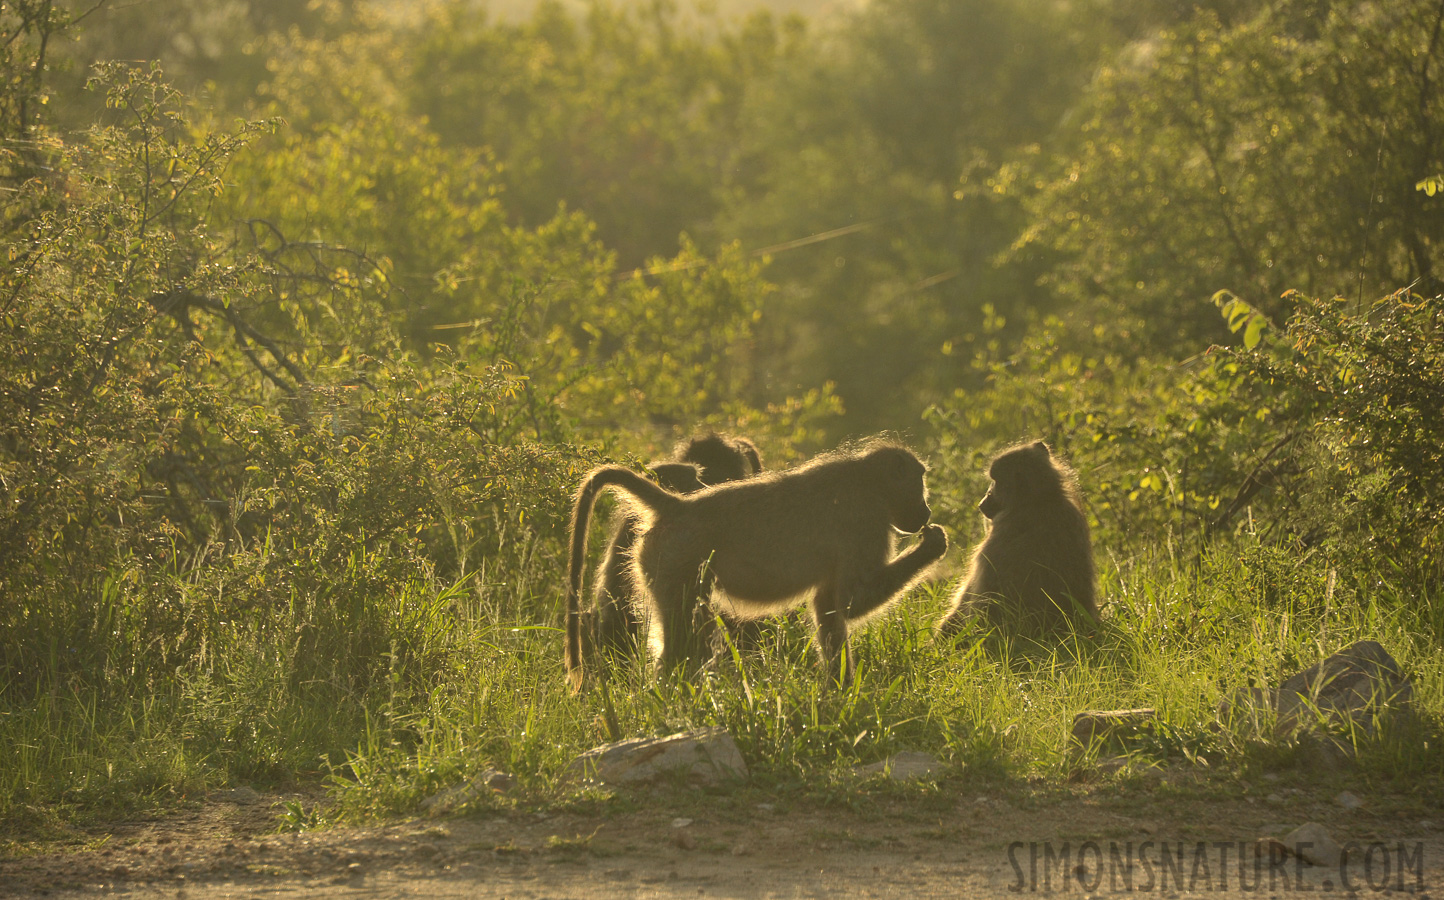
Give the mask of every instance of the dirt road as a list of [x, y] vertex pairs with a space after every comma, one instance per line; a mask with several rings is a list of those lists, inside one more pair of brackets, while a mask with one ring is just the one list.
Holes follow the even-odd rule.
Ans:
[[[1355, 783], [1293, 788], [1287, 780], [1253, 785], [1095, 785], [1073, 789], [1028, 787], [898, 789], [871, 787], [831, 802], [772, 799], [752, 787], [730, 795], [663, 788], [584, 811], [483, 813], [445, 820], [410, 820], [378, 827], [276, 834], [276, 798], [244, 790], [214, 795], [192, 807], [154, 820], [125, 822], [0, 859], [0, 896], [66, 898], [105, 895], [173, 900], [237, 898], [638, 898], [667, 897], [806, 898], [1000, 898], [1035, 892], [1091, 895], [1280, 897], [1308, 893], [1444, 895], [1444, 799], [1400, 794], [1378, 795]], [[1353, 846], [1343, 865], [1310, 866], [1291, 856], [1255, 857], [1260, 835], [1282, 836], [1304, 822], [1319, 822], [1338, 843]]]

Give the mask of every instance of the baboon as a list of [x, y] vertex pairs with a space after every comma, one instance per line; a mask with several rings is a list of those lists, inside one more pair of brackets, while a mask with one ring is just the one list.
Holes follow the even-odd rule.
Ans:
[[950, 611], [939, 623], [939, 634], [948, 635], [961, 630], [968, 619], [981, 613], [991, 625], [1025, 634], [1046, 634], [1066, 625], [1095, 624], [1098, 618], [1095, 576], [1089, 532], [1074, 471], [1051, 453], [1046, 443], [1040, 441], [1007, 449], [992, 460], [988, 473], [993, 483], [978, 508], [990, 521], [988, 534], [974, 553], [968, 578], [956, 594]]
[[[846, 647], [849, 624], [876, 614], [923, 575], [947, 550], [946, 531], [930, 521], [924, 465], [909, 449], [893, 444], [878, 444], [860, 451], [830, 454], [793, 469], [712, 486], [691, 495], [672, 494], [623, 467], [602, 467], [590, 473], [577, 491], [572, 524], [567, 609], [566, 670], [574, 691], [582, 685], [582, 634], [579, 602], [590, 512], [601, 490], [615, 489], [640, 524], [632, 561], [635, 588], [650, 610], [649, 644], [660, 667], [668, 670], [699, 654], [712, 620], [706, 607], [715, 590], [721, 611], [737, 620], [756, 619], [794, 607], [810, 594], [818, 651], [835, 679], [847, 684], [854, 666]], [[920, 543], [894, 558], [898, 532], [922, 534]]]
[[709, 433], [678, 444], [673, 453], [673, 460], [696, 465], [700, 482], [708, 486], [749, 477], [763, 471], [763, 466], [759, 451], [753, 443], [745, 438]]
[[[589, 637], [593, 638], [598, 649], [611, 652], [628, 652], [637, 645], [641, 629], [641, 621], [632, 587], [630, 552], [636, 537], [636, 524], [631, 516], [618, 514], [615, 521], [607, 550], [597, 571]], [[673, 494], [691, 494], [708, 486], [753, 476], [762, 470], [761, 457], [755, 445], [747, 439], [711, 433], [680, 442], [674, 450], [673, 461], [650, 466], [658, 484]]]

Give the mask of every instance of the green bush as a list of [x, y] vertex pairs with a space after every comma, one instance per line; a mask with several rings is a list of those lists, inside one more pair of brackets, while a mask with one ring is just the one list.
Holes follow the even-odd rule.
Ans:
[[[989, 374], [987, 391], [959, 393], [929, 413], [938, 435], [937, 481], [969, 487], [945, 498], [943, 510], [976, 532], [970, 502], [987, 488], [980, 475], [990, 454], [1011, 441], [1044, 437], [1079, 469], [1100, 547], [1125, 559], [1164, 539], [1191, 553], [1242, 530], [1367, 571], [1383, 563], [1409, 582], [1428, 588], [1439, 584], [1444, 557], [1440, 552], [1440, 448], [1444, 434], [1444, 368], [1439, 337], [1441, 299], [1401, 291], [1362, 308], [1345, 300], [1320, 301], [1290, 292], [1293, 313], [1281, 327], [1230, 294], [1216, 297], [1225, 321], [1242, 339], [1243, 346], [1210, 348], [1181, 364], [1128, 361], [1116, 351], [1073, 351], [1057, 336], [1065, 326], [1055, 321], [1008, 358], [976, 363]], [[1111, 332], [1100, 326], [1098, 346], [1106, 345]]]

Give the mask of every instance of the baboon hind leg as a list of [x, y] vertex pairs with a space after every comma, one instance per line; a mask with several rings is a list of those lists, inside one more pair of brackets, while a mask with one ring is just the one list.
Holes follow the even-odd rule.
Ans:
[[846, 608], [839, 602], [840, 598], [835, 585], [828, 583], [817, 587], [811, 602], [815, 622], [818, 651], [834, 682], [845, 686], [851, 683], [854, 666], [848, 646], [848, 630]]

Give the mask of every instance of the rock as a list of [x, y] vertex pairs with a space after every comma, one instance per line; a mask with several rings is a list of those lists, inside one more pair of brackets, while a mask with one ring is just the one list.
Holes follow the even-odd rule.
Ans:
[[1305, 733], [1300, 735], [1298, 745], [1298, 760], [1303, 769], [1310, 772], [1322, 774], [1344, 771], [1354, 754], [1354, 748], [1350, 742], [1333, 735]]
[[209, 798], [217, 801], [234, 803], [238, 805], [247, 805], [259, 802], [263, 799], [261, 794], [248, 786], [239, 786], [234, 788], [209, 792]]
[[1407, 705], [1413, 697], [1412, 684], [1389, 653], [1377, 641], [1361, 640], [1284, 681], [1280, 686], [1276, 696], [1277, 728], [1280, 733], [1288, 733], [1310, 724], [1317, 716], [1338, 721], [1349, 720], [1371, 731], [1375, 716], [1384, 708]]
[[1327, 830], [1317, 823], [1306, 823], [1285, 836], [1282, 842], [1292, 854], [1316, 866], [1335, 866], [1340, 863], [1343, 851], [1339, 844], [1332, 839]]
[[1098, 744], [1113, 742], [1136, 734], [1140, 731], [1151, 727], [1156, 719], [1156, 711], [1150, 707], [1124, 710], [1094, 710], [1077, 713], [1074, 717], [1071, 730], [1072, 740], [1078, 749], [1086, 749]]
[[1136, 757], [1126, 754], [1098, 758], [1094, 760], [1076, 759], [1066, 778], [1067, 783], [1079, 784], [1090, 783], [1101, 777], [1117, 774], [1133, 765]]
[[1290, 847], [1275, 837], [1263, 837], [1255, 841], [1254, 846], [1255, 857], [1267, 859], [1274, 862], [1285, 859], [1291, 854]]
[[1364, 805], [1364, 801], [1354, 794], [1348, 791], [1343, 791], [1334, 798], [1336, 803], [1343, 808], [1351, 810], [1358, 809]]
[[894, 781], [908, 781], [923, 778], [934, 774], [943, 768], [943, 764], [930, 754], [913, 751], [904, 751], [878, 762], [856, 767], [855, 771], [861, 776], [866, 777], [881, 774]]
[[1125, 755], [1118, 755], [1096, 761], [1095, 768], [1100, 774], [1110, 774], [1118, 772], [1128, 766], [1131, 761], [1132, 757]]
[[506, 793], [512, 790], [516, 785], [516, 777], [511, 774], [491, 769], [487, 769], [480, 777], [483, 781], [486, 787], [497, 793]]
[[470, 780], [459, 785], [455, 785], [421, 801], [420, 806], [421, 810], [431, 816], [439, 816], [461, 807], [491, 793], [500, 793], [511, 789], [516, 782], [513, 776], [488, 767]]
[[1414, 686], [1387, 651], [1377, 641], [1361, 640], [1283, 681], [1277, 690], [1255, 687], [1243, 689], [1218, 704], [1218, 719], [1251, 722], [1256, 730], [1267, 731], [1270, 721], [1274, 737], [1300, 739], [1301, 761], [1311, 769], [1328, 771], [1339, 769], [1355, 755], [1352, 743], [1337, 736], [1338, 731], [1356, 730], [1365, 734], [1372, 733], [1381, 713], [1398, 714], [1411, 704]]
[[626, 784], [643, 782], [671, 773], [681, 773], [692, 782], [710, 783], [726, 779], [747, 779], [748, 770], [733, 738], [724, 728], [716, 727], [651, 739], [637, 738], [597, 747], [579, 756], [568, 765], [567, 776], [606, 784]]

